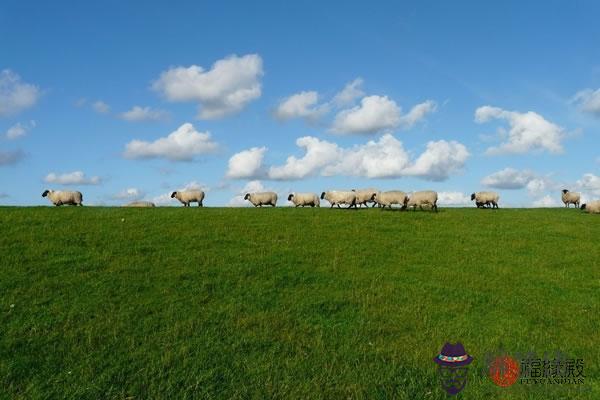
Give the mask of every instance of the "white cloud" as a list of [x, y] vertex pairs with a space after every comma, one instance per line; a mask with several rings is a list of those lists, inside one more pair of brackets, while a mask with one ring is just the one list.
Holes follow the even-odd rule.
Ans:
[[59, 174], [52, 172], [47, 175], [44, 179], [44, 182], [48, 183], [66, 185], [97, 185], [101, 183], [101, 178], [97, 176], [90, 177], [86, 177], [82, 171], [74, 171], [74, 172]]
[[319, 96], [316, 91], [304, 91], [290, 96], [282, 100], [275, 110], [273, 115], [279, 120], [284, 121], [295, 118], [303, 118], [310, 122], [315, 122], [319, 118], [326, 113], [328, 109], [328, 105], [318, 105]]
[[106, 103], [100, 100], [98, 100], [92, 104], [92, 109], [96, 112], [100, 114], [106, 114], [110, 112], [110, 106]]
[[333, 99], [333, 103], [338, 107], [342, 107], [352, 103], [357, 99], [361, 97], [365, 94], [361, 87], [363, 84], [363, 78], [357, 78], [349, 83], [339, 92], [335, 95]]
[[526, 153], [530, 151], [547, 151], [551, 153], [561, 153], [563, 149], [561, 142], [565, 135], [563, 129], [559, 126], [545, 119], [540, 115], [531, 111], [523, 113], [512, 111], [507, 111], [497, 107], [485, 106], [478, 108], [475, 113], [475, 121], [478, 123], [484, 123], [494, 119], [502, 119], [507, 121], [510, 127], [506, 141], [495, 147], [491, 147], [486, 150], [486, 154], [492, 155], [503, 154], [519, 154]]
[[600, 89], [595, 90], [591, 89], [586, 89], [579, 92], [574, 96], [573, 100], [579, 107], [583, 111], [592, 114], [596, 116], [600, 116]]
[[229, 201], [228, 206], [233, 207], [238, 207], [249, 206], [249, 202], [243, 199], [246, 193], [259, 192], [265, 191], [267, 190], [264, 186], [260, 180], [253, 180], [248, 182], [247, 182], [245, 186], [239, 190], [235, 196]]
[[254, 147], [235, 154], [229, 159], [228, 168], [226, 175], [227, 178], [237, 179], [246, 178], [256, 178], [262, 174], [262, 164], [265, 152], [267, 151], [267, 147]]
[[365, 144], [347, 148], [343, 148], [334, 143], [308, 136], [297, 139], [296, 143], [299, 147], [304, 149], [304, 156], [300, 158], [293, 156], [288, 157], [284, 165], [270, 167], [268, 175], [269, 179], [284, 180], [293, 180], [320, 174], [324, 176], [342, 175], [372, 178], [387, 178], [407, 176], [416, 176], [431, 180], [444, 180], [452, 173], [459, 171], [463, 166], [469, 154], [464, 145], [456, 142], [441, 141], [428, 143], [426, 150], [412, 163], [409, 155], [404, 148], [401, 142], [389, 134], [385, 134], [377, 141], [370, 141]]
[[239, 112], [250, 102], [261, 96], [261, 84], [260, 80], [263, 74], [262, 59], [258, 54], [250, 54], [240, 57], [233, 55], [215, 62], [210, 70], [206, 71], [200, 66], [194, 65], [187, 67], [175, 67], [163, 72], [158, 80], [153, 83], [152, 88], [163, 95], [167, 100], [175, 102], [185, 102], [194, 101], [200, 104], [199, 118], [206, 119], [212, 119], [221, 118], [227, 115]]
[[0, 150], [0, 166], [4, 166], [13, 165], [19, 162], [26, 157], [22, 150], [8, 151], [4, 151]]
[[29, 131], [33, 129], [36, 125], [35, 121], [32, 120], [27, 123], [22, 124], [20, 122], [12, 126], [7, 130], [5, 135], [8, 140], [14, 140], [25, 136]]
[[5, 116], [13, 115], [33, 106], [37, 102], [41, 95], [39, 88], [34, 85], [22, 82], [20, 76], [10, 70], [7, 69], [0, 71], [0, 117]]
[[142, 199], [145, 195], [145, 193], [141, 190], [137, 188], [127, 188], [114, 195], [113, 198], [119, 200], [132, 200], [130, 201], [138, 200]]
[[171, 133], [166, 137], [160, 138], [152, 142], [137, 140], [133, 140], [126, 145], [124, 156], [131, 159], [140, 159], [163, 158], [173, 161], [191, 161], [195, 156], [214, 152], [218, 146], [216, 142], [212, 141], [211, 136], [209, 132], [198, 132], [191, 123], [184, 123], [175, 131]]
[[402, 115], [401, 108], [392, 100], [385, 96], [380, 96], [375, 95], [362, 98], [361, 104], [349, 109], [340, 111], [336, 116], [330, 131], [336, 133], [373, 133], [392, 130], [396, 128], [409, 128], [421, 120], [428, 114], [436, 110], [436, 103], [430, 100], [424, 102], [413, 107], [407, 115]]
[[580, 190], [590, 193], [593, 196], [600, 196], [600, 176], [590, 173], [585, 173], [581, 179], [576, 182], [576, 187]]
[[120, 114], [120, 118], [125, 120], [134, 122], [141, 121], [155, 121], [162, 120], [166, 119], [170, 114], [166, 111], [158, 109], [153, 109], [150, 107], [146, 107], [134, 106], [131, 110], [124, 112]]
[[482, 179], [481, 183], [486, 186], [501, 189], [521, 189], [526, 187], [532, 181], [537, 178], [537, 174], [531, 171], [527, 170], [520, 171], [513, 168], [506, 168], [496, 172]]
[[458, 206], [471, 205], [470, 196], [461, 192], [438, 192], [438, 204], [443, 205], [449, 205]]
[[535, 207], [547, 208], [550, 207], [556, 207], [560, 205], [559, 201], [558, 200], [558, 196], [553, 197], [549, 195], [546, 195], [534, 201], [533, 200], [532, 206]]

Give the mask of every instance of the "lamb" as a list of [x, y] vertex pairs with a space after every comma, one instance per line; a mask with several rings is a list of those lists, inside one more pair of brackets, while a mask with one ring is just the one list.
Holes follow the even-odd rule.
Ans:
[[352, 191], [356, 193], [356, 204], [359, 205], [365, 205], [365, 207], [368, 207], [367, 202], [373, 202], [373, 208], [376, 204], [377, 203], [373, 200], [373, 196], [377, 193], [377, 189], [368, 188], [370, 189], [352, 189]]
[[248, 200], [256, 207], [261, 207], [264, 205], [270, 205], [274, 207], [276, 206], [277, 199], [278, 197], [276, 193], [272, 192], [258, 192], [256, 193], [249, 193], [245, 194], [244, 200]]
[[147, 201], [135, 201], [122, 206], [125, 207], [155, 207], [155, 205], [153, 202]]
[[495, 192], [477, 192], [471, 194], [471, 201], [475, 200], [477, 208], [483, 208], [487, 205], [491, 205], [494, 208], [499, 208], [498, 206], [499, 198], [499, 194]]
[[420, 209], [422, 209], [423, 205], [427, 205], [431, 206], [432, 210], [438, 211], [437, 203], [438, 197], [437, 192], [433, 191], [420, 191], [412, 193], [406, 200], [405, 203], [405, 207], [414, 207], [416, 210], [416, 206], [419, 206]]
[[570, 192], [566, 189], [562, 189], [562, 200], [566, 207], [568, 208], [570, 204], [574, 204], [576, 206], [574, 207], [579, 207], [580, 201], [580, 193]]
[[346, 204], [350, 205], [346, 208], [351, 208], [353, 205], [356, 209], [356, 193], [352, 191], [328, 191], [326, 192], [322, 192], [320, 198], [327, 200], [331, 204], [332, 209], [336, 204], [340, 209], [340, 204]]
[[175, 191], [171, 193], [171, 198], [175, 198], [181, 202], [184, 207], [189, 207], [190, 203], [197, 202], [199, 207], [203, 207], [203, 200], [205, 196], [204, 192], [200, 190], [191, 190], [187, 191]]
[[46, 190], [42, 193], [42, 197], [48, 197], [55, 206], [68, 205], [82, 206], [83, 197], [81, 192], [77, 191], [62, 191]]
[[303, 206], [320, 207], [320, 203], [319, 199], [317, 195], [313, 193], [293, 193], [288, 196], [288, 201], [291, 201], [296, 207]]
[[589, 203], [583, 204], [581, 207], [582, 210], [584, 210], [589, 213], [600, 214], [600, 200], [596, 200]]
[[401, 191], [388, 191], [384, 192], [378, 192], [373, 195], [372, 200], [377, 204], [383, 207], [382, 210], [387, 206], [391, 209], [393, 204], [398, 204], [402, 205], [402, 209], [405, 209], [405, 205], [407, 197], [406, 193]]

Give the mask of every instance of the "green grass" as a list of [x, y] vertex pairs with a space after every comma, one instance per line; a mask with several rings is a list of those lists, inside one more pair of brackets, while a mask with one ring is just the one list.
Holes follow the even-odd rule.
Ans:
[[[600, 218], [571, 209], [503, 209], [499, 210], [443, 209], [438, 213], [371, 210], [167, 208], [148, 209], [43, 207], [39, 208], [0, 208], [0, 398], [138, 399], [247, 398], [307, 399], [355, 398], [444, 399], [432, 358], [446, 341], [461, 341], [475, 360], [470, 368], [468, 385], [459, 396], [466, 399], [600, 398], [600, 245]], [[487, 376], [484, 355], [502, 347], [510, 352], [559, 350], [585, 360], [586, 383], [582, 386], [539, 386], [516, 384], [508, 388], [496, 387]]]

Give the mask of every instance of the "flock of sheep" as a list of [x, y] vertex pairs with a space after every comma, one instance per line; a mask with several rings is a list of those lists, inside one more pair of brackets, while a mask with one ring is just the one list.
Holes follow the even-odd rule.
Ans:
[[[365, 189], [355, 190], [348, 191], [332, 191], [322, 192], [320, 197], [313, 193], [293, 193], [289, 195], [287, 200], [297, 207], [320, 207], [320, 200], [326, 200], [330, 203], [331, 207], [345, 205], [349, 208], [363, 206], [368, 207], [369, 202], [374, 207], [390, 208], [394, 205], [399, 205], [403, 209], [411, 208], [416, 209], [425, 207], [437, 212], [438, 193], [434, 191], [418, 191], [410, 194], [400, 191], [388, 191], [382, 192], [375, 189]], [[82, 206], [83, 198], [82, 193], [78, 191], [63, 191], [45, 190], [41, 197], [47, 197], [55, 206], [68, 205]], [[245, 194], [244, 198], [256, 207], [269, 206], [276, 206], [278, 198], [276, 192], [257, 192]], [[202, 208], [205, 194], [202, 190], [174, 191], [171, 196], [182, 203], [184, 207], [189, 207], [191, 203], [196, 203]], [[476, 192], [471, 195], [471, 201], [475, 201], [477, 208], [498, 208], [499, 196], [497, 192]], [[562, 193], [562, 200], [566, 207], [573, 205], [579, 208], [581, 197], [580, 193], [571, 192], [565, 189]], [[589, 203], [581, 205], [581, 209], [591, 213], [600, 213], [600, 199]], [[130, 207], [155, 207], [154, 203], [147, 201], [136, 201], [124, 206]]]

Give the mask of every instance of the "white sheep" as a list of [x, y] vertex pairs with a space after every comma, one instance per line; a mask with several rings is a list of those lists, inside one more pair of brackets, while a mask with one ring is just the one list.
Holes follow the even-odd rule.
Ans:
[[277, 202], [278, 197], [276, 193], [272, 192], [259, 192], [255, 193], [246, 193], [244, 199], [244, 200], [248, 200], [256, 207], [261, 207], [264, 205], [270, 205], [275, 207]]
[[336, 204], [339, 209], [341, 204], [348, 204], [350, 209], [353, 205], [356, 209], [356, 193], [352, 191], [328, 191], [326, 192], [322, 192], [320, 198], [326, 200], [330, 203], [332, 209]]
[[303, 206], [320, 207], [320, 201], [317, 195], [313, 193], [293, 193], [288, 196], [288, 201], [292, 202], [296, 207]]
[[489, 206], [491, 205], [494, 208], [499, 208], [498, 204], [499, 200], [499, 194], [495, 192], [477, 192], [471, 194], [471, 201], [475, 200], [477, 208], [484, 208], [486, 205]]
[[404, 209], [407, 197], [407, 193], [400, 191], [387, 191], [385, 192], [378, 192], [373, 195], [372, 200], [377, 204], [383, 207], [382, 209], [386, 207], [392, 208], [392, 204], [398, 204], [402, 205], [402, 209]]
[[366, 206], [364, 207], [368, 207], [367, 203], [373, 202], [373, 208], [376, 204], [373, 199], [373, 197], [378, 191], [375, 189], [370, 188], [368, 189], [352, 189], [352, 191], [356, 193], [356, 204], [361, 206], [364, 205]]
[[568, 208], [570, 204], [574, 204], [576, 206], [574, 207], [579, 207], [580, 201], [580, 193], [571, 192], [567, 189], [563, 189], [561, 198], [566, 207]]
[[433, 191], [419, 191], [411, 194], [407, 199], [405, 203], [405, 207], [413, 207], [416, 209], [418, 205], [421, 210], [425, 204], [430, 207], [437, 212], [438, 210], [437, 204], [438, 196], [437, 192]]
[[81, 192], [77, 191], [62, 191], [46, 190], [42, 193], [42, 197], [48, 197], [55, 206], [68, 205], [82, 206], [83, 197]]
[[583, 204], [581, 207], [582, 210], [584, 210], [589, 213], [600, 214], [600, 200], [594, 200], [596, 201], [592, 201], [589, 203]]
[[155, 207], [155, 205], [153, 202], [147, 201], [133, 201], [135, 202], [131, 202], [123, 206], [124, 207]]
[[171, 198], [175, 198], [181, 202], [184, 207], [189, 207], [190, 203], [197, 202], [199, 207], [203, 207], [203, 200], [206, 194], [201, 190], [190, 190], [188, 191], [175, 191], [171, 193]]

